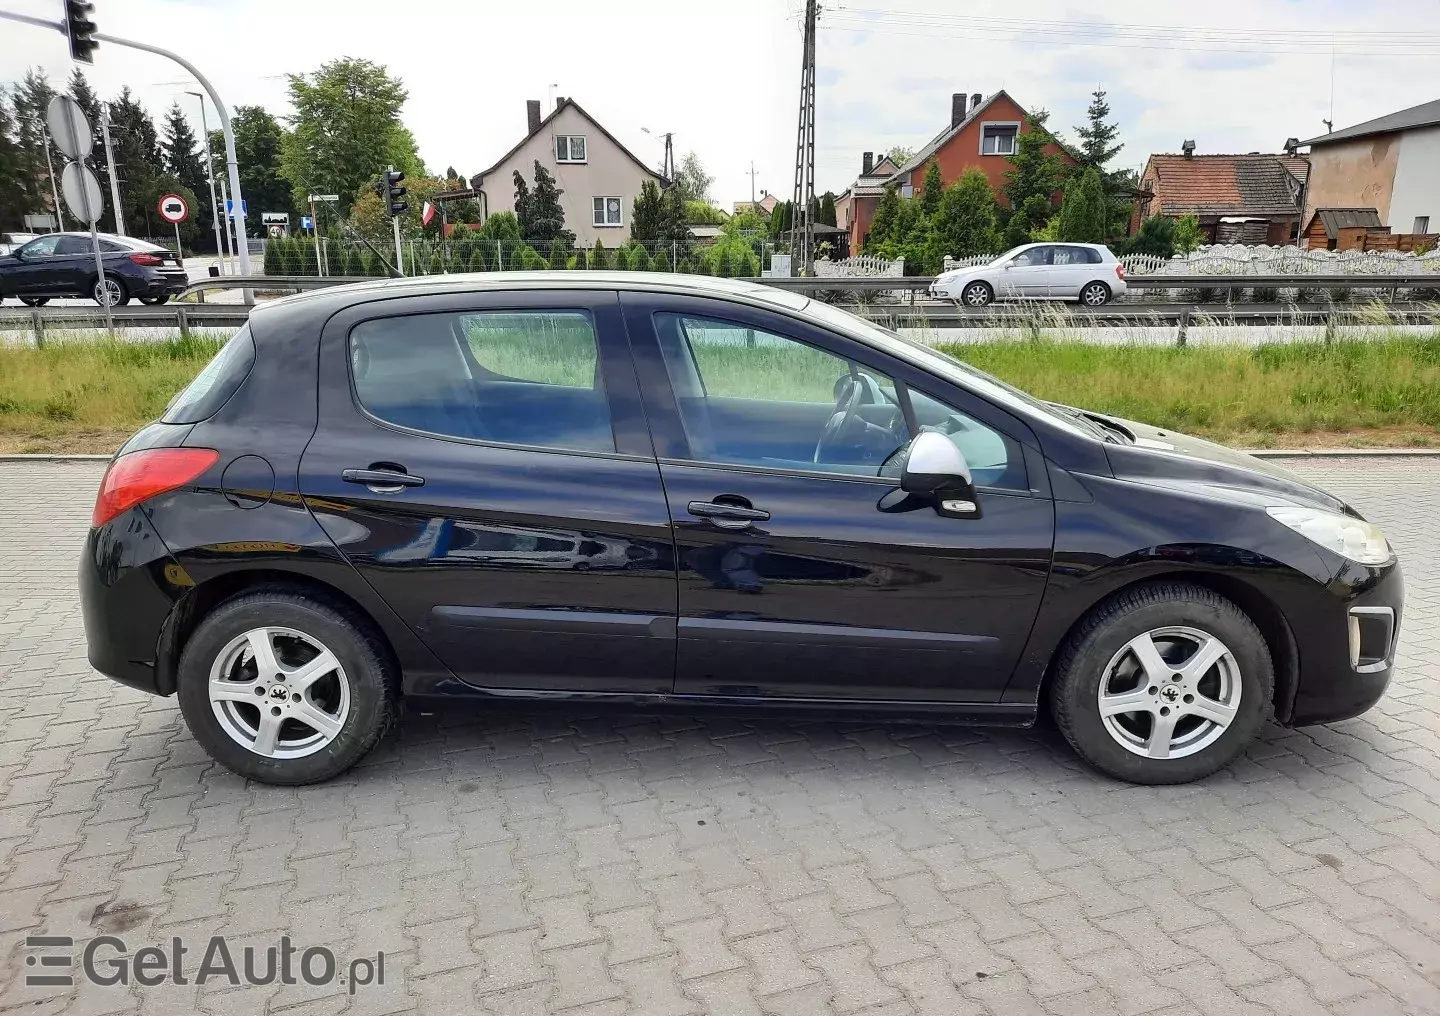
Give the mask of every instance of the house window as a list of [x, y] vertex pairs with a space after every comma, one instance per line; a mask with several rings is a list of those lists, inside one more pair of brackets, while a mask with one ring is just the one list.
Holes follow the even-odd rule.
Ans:
[[581, 135], [557, 135], [555, 139], [556, 145], [556, 161], [560, 163], [583, 163], [587, 162], [586, 149], [586, 137]]
[[1414, 221], [1413, 233], [1423, 235], [1429, 233], [1430, 221], [1430, 216], [1417, 216]]
[[981, 154], [1007, 156], [1016, 153], [1016, 139], [1019, 129], [1019, 123], [987, 123], [982, 126]]
[[623, 203], [621, 197], [611, 196], [598, 196], [593, 199], [593, 225], [597, 227], [618, 227], [623, 225], [622, 209]]

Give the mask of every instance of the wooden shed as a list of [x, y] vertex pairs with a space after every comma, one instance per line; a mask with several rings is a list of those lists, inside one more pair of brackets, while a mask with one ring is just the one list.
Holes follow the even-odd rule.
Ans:
[[[1363, 247], [1363, 236], [1369, 230], [1388, 231], [1382, 224], [1376, 207], [1318, 208], [1302, 232], [1302, 245], [1311, 249], [1350, 249], [1355, 246]], [[1356, 246], [1352, 238], [1357, 230], [1362, 242]], [[1351, 246], [1342, 246], [1342, 234]]]

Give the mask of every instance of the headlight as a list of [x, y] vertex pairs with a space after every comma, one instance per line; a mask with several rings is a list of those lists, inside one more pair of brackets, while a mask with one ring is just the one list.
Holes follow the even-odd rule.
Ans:
[[1391, 551], [1380, 529], [1373, 524], [1341, 514], [1311, 508], [1270, 506], [1266, 510], [1271, 517], [1323, 547], [1348, 559], [1367, 565], [1379, 565], [1387, 563], [1391, 557]]

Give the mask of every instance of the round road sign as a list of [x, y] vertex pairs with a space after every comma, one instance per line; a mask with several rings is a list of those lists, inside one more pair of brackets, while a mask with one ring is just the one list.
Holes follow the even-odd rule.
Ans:
[[188, 205], [184, 198], [173, 193], [162, 196], [157, 205], [159, 214], [167, 223], [175, 224], [184, 221], [188, 216]]
[[70, 96], [54, 95], [47, 108], [47, 125], [53, 142], [63, 155], [72, 160], [80, 160], [89, 156], [93, 147], [93, 137], [90, 125], [81, 107]]
[[99, 182], [93, 171], [84, 163], [72, 162], [66, 164], [61, 174], [61, 191], [67, 206], [76, 217], [87, 224], [92, 224], [100, 219], [103, 209], [103, 197]]

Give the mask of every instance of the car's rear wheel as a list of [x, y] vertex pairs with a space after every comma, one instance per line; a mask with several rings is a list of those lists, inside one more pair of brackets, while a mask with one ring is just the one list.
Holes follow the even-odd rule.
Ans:
[[21, 296], [19, 299], [22, 304], [31, 307], [44, 307], [49, 301], [50, 297], [41, 297]]
[[141, 303], [147, 305], [161, 305], [166, 303], [170, 299], [170, 294], [166, 293], [150, 297], [138, 297]]
[[1111, 291], [1107, 285], [1101, 282], [1096, 281], [1088, 284], [1083, 288], [1080, 294], [1080, 300], [1085, 306], [1096, 307], [1104, 306], [1111, 300]]
[[96, 279], [92, 286], [92, 296], [95, 301], [102, 306], [122, 306], [129, 302], [129, 294], [124, 284], [120, 279], [108, 275], [102, 280]]
[[211, 756], [239, 775], [265, 783], [295, 786], [329, 779], [350, 768], [374, 747], [395, 719], [398, 703], [398, 676], [386, 650], [366, 623], [323, 601], [277, 589], [251, 593], [226, 602], [204, 619], [188, 642], [181, 657], [177, 684], [181, 708], [191, 732]]
[[968, 283], [962, 291], [962, 301], [965, 305], [978, 308], [986, 306], [994, 300], [994, 292], [987, 283], [979, 281]]
[[1129, 590], [1096, 609], [1067, 640], [1057, 656], [1050, 703], [1058, 725], [1077, 752], [1094, 767], [1117, 778], [1144, 784], [1180, 784], [1209, 775], [1231, 762], [1256, 735], [1272, 710], [1273, 666], [1267, 644], [1251, 619], [1229, 600], [1209, 590], [1184, 583], [1162, 583]]

